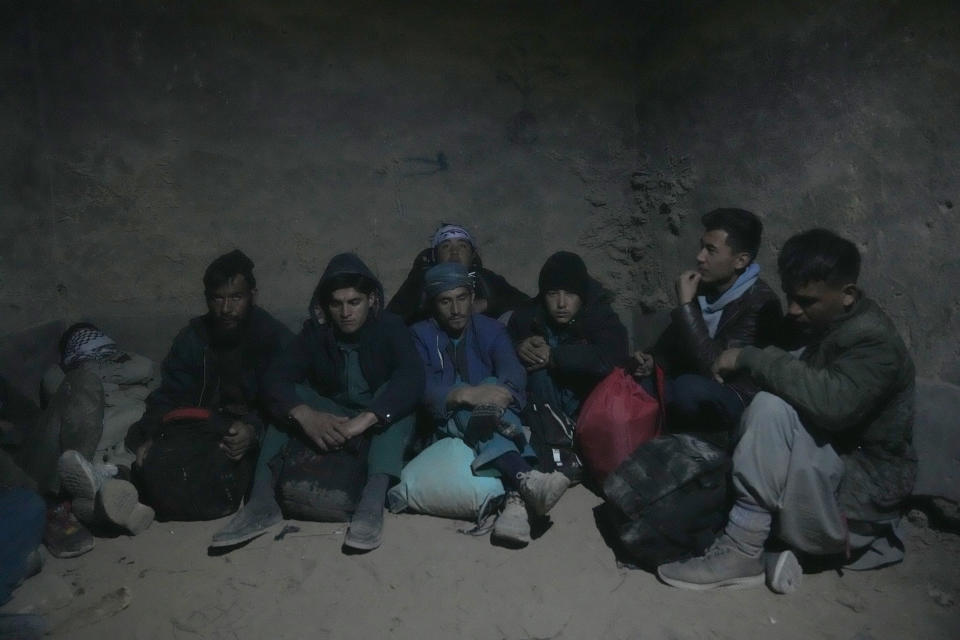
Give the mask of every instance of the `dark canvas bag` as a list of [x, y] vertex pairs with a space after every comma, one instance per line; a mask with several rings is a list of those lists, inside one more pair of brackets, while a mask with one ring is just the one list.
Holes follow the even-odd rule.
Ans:
[[729, 475], [731, 464], [729, 456], [720, 449], [689, 434], [662, 435], [641, 445], [605, 480], [603, 488], [607, 503], [602, 513], [624, 549], [639, 566], [652, 570], [661, 564], [701, 554], [715, 539], [725, 523], [730, 504]]
[[285, 517], [302, 520], [328, 522], [345, 522], [350, 520], [358, 502], [367, 478], [367, 457], [371, 439], [366, 433], [351, 439], [342, 449], [326, 452], [319, 451], [314, 444], [301, 435], [290, 439], [270, 465], [275, 474], [277, 498]]
[[219, 445], [232, 423], [232, 418], [205, 409], [188, 408], [171, 411], [163, 417], [160, 434], [151, 447], [139, 472], [138, 484], [146, 503], [154, 508], [158, 518], [168, 520], [204, 520], [220, 518], [237, 510], [251, 482], [256, 456], [248, 454], [238, 461], [230, 460]]

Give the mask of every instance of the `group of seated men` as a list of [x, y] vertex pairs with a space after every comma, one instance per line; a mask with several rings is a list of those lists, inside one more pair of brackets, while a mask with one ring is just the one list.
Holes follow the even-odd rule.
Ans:
[[902, 549], [895, 530], [917, 469], [912, 437], [914, 366], [891, 320], [857, 287], [861, 257], [854, 243], [824, 229], [812, 229], [789, 238], [778, 254], [778, 275], [789, 306], [784, 318], [778, 296], [759, 276], [760, 219], [743, 209], [718, 209], [705, 214], [695, 269], [679, 274], [670, 324], [650, 352], [629, 350], [627, 331], [611, 306], [610, 296], [575, 252], [551, 254], [540, 271], [537, 296], [530, 298], [481, 263], [476, 241], [462, 225], [442, 224], [389, 304], [380, 281], [357, 255], [346, 253], [331, 258], [309, 301], [307, 319], [296, 337], [258, 304], [252, 261], [237, 249], [214, 260], [202, 277], [209, 313], [193, 319], [177, 334], [141, 416], [124, 435], [131, 465], [108, 465], [95, 445], [102, 430], [102, 400], [79, 401], [97, 349], [113, 343], [91, 324], [70, 330], [93, 356], [63, 365], [66, 375], [49, 406], [60, 414], [53, 427], [38, 428], [37, 412], [19, 411], [4, 385], [0, 483], [13, 489], [0, 492], [0, 529], [15, 527], [23, 545], [4, 545], [2, 600], [27, 570], [32, 537], [45, 527], [39, 492], [59, 515], [45, 524], [80, 517], [57, 535], [64, 555], [75, 555], [93, 544], [81, 541], [84, 524], [140, 532], [156, 515], [172, 519], [209, 518], [237, 512], [210, 542], [213, 547], [233, 547], [263, 534], [284, 518], [277, 497], [277, 459], [314, 458], [349, 452], [366, 462], [343, 545], [366, 552], [382, 544], [386, 493], [396, 483], [417, 439], [460, 438], [473, 452], [471, 471], [501, 478], [506, 495], [491, 535], [514, 547], [530, 543], [530, 523], [550, 511], [571, 484], [569, 475], [538, 460], [523, 425], [524, 409], [536, 401], [575, 422], [581, 406], [594, 387], [617, 367], [632, 363], [637, 381], [650, 390], [655, 365], [666, 370], [665, 401], [668, 430], [693, 433], [731, 451], [735, 501], [720, 535], [703, 555], [659, 566], [658, 574], [665, 583], [690, 590], [763, 584], [765, 549], [779, 545], [776, 571], [801, 571], [794, 552], [849, 561], [881, 539]]

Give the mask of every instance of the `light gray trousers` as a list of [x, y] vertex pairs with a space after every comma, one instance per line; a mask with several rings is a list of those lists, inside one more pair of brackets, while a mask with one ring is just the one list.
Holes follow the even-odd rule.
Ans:
[[780, 397], [766, 392], [759, 392], [743, 414], [740, 428], [741, 434], [733, 456], [733, 478], [737, 500], [757, 506], [774, 515], [775, 535], [792, 547], [808, 553], [822, 555], [842, 552], [847, 542], [847, 526], [836, 499], [836, 494], [844, 473], [844, 462], [831, 445], [817, 443], [803, 425], [795, 409]]

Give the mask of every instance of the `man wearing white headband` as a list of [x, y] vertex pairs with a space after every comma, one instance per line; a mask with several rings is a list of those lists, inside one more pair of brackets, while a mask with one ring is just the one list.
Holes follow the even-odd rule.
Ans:
[[430, 248], [425, 249], [418, 254], [407, 277], [387, 306], [387, 310], [402, 316], [407, 326], [431, 316], [427, 308], [424, 290], [424, 274], [432, 265], [450, 262], [459, 262], [473, 273], [476, 279], [474, 311], [496, 319], [527, 302], [530, 297], [511, 285], [505, 278], [482, 266], [475, 240], [465, 227], [456, 224], [442, 223], [433, 234]]

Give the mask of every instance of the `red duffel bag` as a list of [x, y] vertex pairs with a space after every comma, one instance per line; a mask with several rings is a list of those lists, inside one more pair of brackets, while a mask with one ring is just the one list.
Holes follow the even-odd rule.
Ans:
[[648, 394], [632, 375], [619, 366], [595, 387], [582, 406], [575, 431], [575, 441], [577, 449], [592, 477], [601, 487], [606, 476], [628, 458], [639, 445], [661, 434], [665, 411], [661, 400], [664, 396], [664, 373], [658, 365], [654, 373], [656, 384], [657, 398]]

